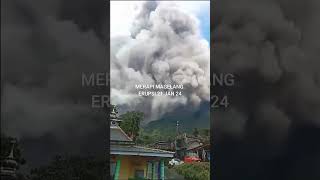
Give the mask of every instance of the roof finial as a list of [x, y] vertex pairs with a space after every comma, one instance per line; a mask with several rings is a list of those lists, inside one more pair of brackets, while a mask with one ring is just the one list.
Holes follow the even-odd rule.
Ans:
[[10, 152], [8, 158], [13, 159], [14, 159], [14, 148], [16, 143], [16, 139], [15, 141], [14, 139], [10, 141], [11, 147]]
[[117, 107], [116, 105], [112, 105], [112, 110], [110, 114], [110, 118], [111, 124], [110, 122], [110, 127], [117, 127], [120, 125], [117, 123], [121, 122], [121, 121], [118, 116], [117, 113], [118, 115]]

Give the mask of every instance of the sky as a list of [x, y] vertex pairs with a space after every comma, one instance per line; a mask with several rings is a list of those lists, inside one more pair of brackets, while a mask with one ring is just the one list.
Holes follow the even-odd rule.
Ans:
[[[135, 16], [136, 16], [139, 9], [143, 3], [143, 1], [111, 1], [111, 10], [110, 14], [111, 20], [110, 26], [111, 37], [120, 36], [126, 36], [130, 35], [130, 28]], [[201, 32], [201, 36], [209, 42], [210, 40], [210, 1], [170, 1], [172, 2], [160, 1], [163, 3], [174, 3], [178, 5], [184, 11], [193, 16], [197, 18], [199, 22], [199, 27]]]

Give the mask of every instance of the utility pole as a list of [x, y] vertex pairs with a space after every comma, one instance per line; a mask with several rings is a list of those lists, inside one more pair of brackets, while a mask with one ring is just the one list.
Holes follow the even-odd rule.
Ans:
[[180, 134], [179, 129], [179, 121], [176, 121], [176, 135], [178, 136]]

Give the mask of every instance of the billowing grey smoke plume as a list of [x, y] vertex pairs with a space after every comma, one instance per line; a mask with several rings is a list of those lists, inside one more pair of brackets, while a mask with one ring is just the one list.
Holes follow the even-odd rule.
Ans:
[[[198, 22], [196, 18], [182, 11], [176, 5], [160, 2], [151, 1], [144, 4], [140, 12], [135, 19], [131, 31], [131, 37], [115, 37], [111, 39], [111, 99], [112, 103], [124, 108], [134, 110], [142, 110], [146, 115], [147, 119], [154, 119], [164, 114], [173, 110], [178, 106], [190, 104], [197, 106], [203, 101], [209, 101], [210, 87], [209, 88], [210, 76], [209, 68], [210, 58], [209, 47], [207, 42], [201, 38], [198, 25]], [[135, 85], [138, 84], [184, 84], [183, 96], [179, 97], [167, 97], [163, 96], [153, 97], [139, 97]]]
[[89, 73], [104, 72], [109, 69], [106, 57], [107, 14], [105, 0], [70, 0], [66, 1], [52, 0], [45, 1], [23, 0], [3, 0], [1, 4], [1, 107], [1, 133], [18, 138], [23, 149], [23, 155], [26, 159], [28, 166], [45, 162], [50, 159], [56, 154], [65, 152], [85, 154], [89, 152], [105, 152], [106, 114], [98, 109], [91, 109], [91, 94], [106, 94], [108, 87], [98, 88], [82, 87], [81, 77], [82, 73]]
[[[89, 118], [93, 115], [91, 106], [91, 94], [100, 92], [92, 88], [82, 87], [81, 77], [82, 73], [103, 72], [107, 69], [106, 62], [102, 60], [105, 55], [104, 45], [102, 41], [92, 29], [85, 31], [81, 30], [74, 21], [61, 18], [64, 15], [60, 9], [43, 10], [49, 5], [20, 1], [6, 2], [2, 3], [8, 8], [3, 10], [1, 33], [2, 52], [1, 55], [3, 72], [2, 81], [2, 126], [3, 130], [17, 137], [22, 136], [40, 136], [47, 133], [54, 133], [63, 136], [64, 127], [71, 125], [75, 122], [88, 124], [73, 131], [81, 134], [80, 129], [84, 127], [91, 127], [93, 122], [85, 120]], [[63, 3], [58, 1], [50, 3], [52, 7], [56, 7]]]
[[236, 75], [235, 86], [231, 87], [212, 87], [212, 92], [221, 96], [225, 94], [229, 96], [231, 106], [228, 110], [215, 109], [211, 115], [213, 121], [214, 147], [217, 179], [245, 179], [249, 180], [262, 179], [319, 179], [320, 151], [320, 88], [319, 77], [320, 65], [319, 57], [320, 43], [319, 39], [320, 25], [320, 1], [314, 0], [301, 1], [289, 0], [224, 0], [214, 3], [213, 17], [214, 51], [211, 69], [216, 73], [232, 73]]

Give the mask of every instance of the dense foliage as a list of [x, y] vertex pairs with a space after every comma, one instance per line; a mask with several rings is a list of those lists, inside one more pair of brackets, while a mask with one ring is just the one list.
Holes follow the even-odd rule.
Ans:
[[[175, 139], [176, 135], [176, 121], [173, 120], [172, 117], [168, 117], [157, 121], [158, 122], [151, 122], [143, 127], [139, 126], [144, 119], [144, 115], [142, 112], [134, 111], [123, 113], [120, 117], [121, 121], [120, 126], [125, 133], [134, 140], [137, 144], [146, 145], [152, 144], [161, 141], [167, 141], [171, 142]], [[181, 124], [180, 132], [185, 132], [190, 135], [196, 136], [200, 136], [205, 142], [210, 140], [210, 133], [209, 129], [199, 128], [194, 128], [186, 127], [187, 124]]]
[[131, 138], [135, 141], [137, 136], [139, 135], [140, 125], [144, 118], [144, 114], [141, 112], [133, 111], [129, 111], [131, 112], [126, 112], [126, 113], [121, 115], [120, 118], [122, 121], [120, 124], [120, 126], [125, 133]]
[[[150, 130], [145, 128], [140, 128], [139, 135], [136, 140], [136, 143], [144, 145], [147, 145], [152, 144], [159, 141], [163, 141], [172, 142], [174, 141], [176, 137], [176, 133], [174, 129], [154, 129]], [[209, 129], [197, 129], [196, 137], [201, 138], [205, 144], [210, 142], [210, 133]], [[194, 133], [187, 133], [188, 136], [195, 136]]]
[[175, 132], [173, 131], [165, 131], [168, 133], [165, 133], [162, 131], [158, 129], [154, 129], [150, 131], [146, 131], [145, 129], [141, 128], [139, 132], [139, 136], [137, 137], [137, 141], [135, 141], [139, 144], [146, 145], [152, 144], [159, 141], [170, 141], [170, 142], [174, 140], [175, 136]]
[[208, 162], [197, 162], [193, 163], [185, 163], [174, 167], [175, 170], [180, 174], [187, 180], [209, 180], [210, 178], [210, 163]]

